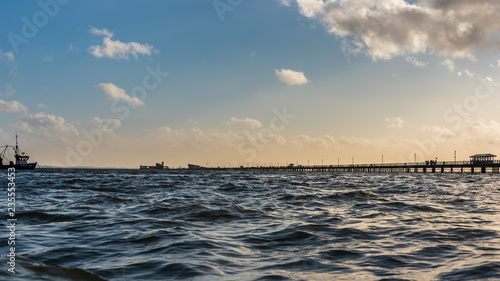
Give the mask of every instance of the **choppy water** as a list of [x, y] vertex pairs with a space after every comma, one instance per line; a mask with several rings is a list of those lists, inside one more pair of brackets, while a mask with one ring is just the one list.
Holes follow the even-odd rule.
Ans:
[[[41, 169], [34, 172], [17, 172], [17, 254], [32, 260], [18, 258], [18, 275], [8, 274], [4, 259], [0, 267], [0, 280], [11, 280], [101, 280], [97, 275], [109, 280], [453, 280], [500, 279], [500, 175], [488, 174], [349, 174], [315, 173], [185, 172], [145, 172], [126, 170], [57, 170]], [[5, 238], [0, 251], [4, 258], [8, 251]], [[6, 189], [1, 188], [0, 202], [6, 202]], [[9, 235], [3, 226], [2, 238]]]

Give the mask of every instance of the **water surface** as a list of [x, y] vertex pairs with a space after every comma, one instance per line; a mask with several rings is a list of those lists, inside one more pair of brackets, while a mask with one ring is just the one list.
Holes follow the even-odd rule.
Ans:
[[[34, 172], [17, 172], [17, 253], [28, 260], [19, 260], [20, 272], [15, 280], [104, 280], [142, 280], [470, 280], [500, 278], [500, 174], [412, 174], [298, 173], [278, 172], [274, 173], [203, 171], [168, 171], [40, 169]], [[7, 267], [3, 261], [4, 269], [0, 271], [0, 278], [7, 276]], [[3, 257], [7, 252], [6, 241], [0, 249]], [[0, 193], [0, 202], [6, 202], [6, 191]]]

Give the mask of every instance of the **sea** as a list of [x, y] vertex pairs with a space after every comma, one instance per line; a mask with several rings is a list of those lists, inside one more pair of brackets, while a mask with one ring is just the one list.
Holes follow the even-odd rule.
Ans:
[[[0, 201], [3, 213], [0, 248], [0, 280], [276, 280], [500, 280], [500, 174], [443, 174], [295, 172], [199, 171], [179, 170], [152, 171], [105, 169], [38, 169], [34, 171], [17, 171], [15, 177], [15, 211], [13, 216], [8, 216], [8, 171], [0, 171], [4, 187], [0, 189]], [[15, 274], [9, 271], [12, 247], [15, 255]], [[9, 237], [14, 237], [15, 247], [8, 245]], [[15, 230], [8, 228], [13, 222], [6, 219], [15, 219]]]

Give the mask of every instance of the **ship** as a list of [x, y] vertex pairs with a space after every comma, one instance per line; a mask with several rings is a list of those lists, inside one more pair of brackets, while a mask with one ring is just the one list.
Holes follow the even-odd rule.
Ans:
[[140, 165], [140, 168], [138, 169], [145, 170], [159, 170], [170, 169], [169, 167], [164, 165], [164, 162], [160, 162], [162, 163], [156, 163], [156, 165], [152, 166]]
[[[37, 167], [37, 162], [32, 163], [28, 163], [28, 161], [30, 157], [20, 150], [19, 146], [18, 145], [18, 137], [16, 133], [16, 145], [14, 146], [10, 145], [6, 145], [0, 148], [0, 149], [4, 148], [0, 154], [0, 169], [3, 169], [14, 168], [17, 170], [33, 170]], [[5, 156], [9, 148], [11, 148], [14, 150], [15, 158], [15, 163], [11, 160], [6, 166], [3, 162], [5, 158]]]
[[199, 165], [192, 164], [188, 164], [188, 169], [191, 170], [202, 170], [207, 168]]

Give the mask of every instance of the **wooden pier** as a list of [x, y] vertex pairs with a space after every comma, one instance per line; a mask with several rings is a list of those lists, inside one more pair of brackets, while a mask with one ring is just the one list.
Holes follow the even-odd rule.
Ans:
[[431, 161], [408, 163], [371, 164], [351, 165], [306, 165], [308, 166], [290, 164], [285, 166], [243, 166], [232, 168], [211, 168], [194, 165], [189, 165], [189, 169], [196, 170], [224, 170], [245, 171], [280, 172], [278, 171], [289, 172], [351, 172], [374, 173], [499, 173], [500, 167], [500, 160], [495, 160], [496, 155], [490, 154], [477, 154], [470, 157], [470, 161], [445, 161], [441, 162], [435, 161]]
[[499, 173], [500, 169], [500, 161], [494, 161], [491, 163], [476, 163], [468, 161], [443, 161], [445, 162], [425, 163], [427, 162], [409, 163], [372, 164], [348, 165], [311, 165], [305, 166], [301, 165], [277, 166], [261, 166], [229, 168], [206, 168], [209, 169], [219, 169], [241, 171], [263, 171], [276, 172], [280, 171], [299, 172], [349, 172], [372, 173]]
[[187, 165], [189, 170], [213, 170], [236, 171], [282, 172], [346, 172], [369, 173], [484, 173], [500, 173], [500, 160], [496, 160], [496, 155], [490, 154], [477, 154], [470, 157], [470, 161], [444, 161], [440, 162], [431, 160], [431, 161], [407, 163], [370, 164], [333, 165], [296, 165], [292, 164], [284, 166], [262, 166], [218, 167], [205, 167], [191, 164]]

